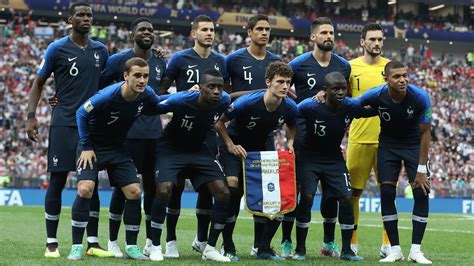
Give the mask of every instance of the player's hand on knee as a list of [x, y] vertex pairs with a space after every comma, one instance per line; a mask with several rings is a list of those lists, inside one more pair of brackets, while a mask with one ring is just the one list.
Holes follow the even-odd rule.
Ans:
[[93, 150], [85, 150], [87, 151], [82, 151], [80, 156], [77, 162], [77, 166], [78, 166], [83, 169], [86, 169], [89, 164], [91, 170], [92, 168], [93, 170], [93, 163], [97, 161], [95, 153]]
[[426, 174], [424, 173], [420, 173], [418, 172], [413, 183], [413, 189], [420, 187], [425, 195], [428, 195], [430, 192], [430, 183], [428, 178]]
[[37, 123], [37, 119], [34, 117], [32, 117], [27, 120], [26, 126], [28, 138], [33, 141], [38, 141], [37, 130], [38, 126]]
[[239, 157], [240, 158], [245, 159], [247, 157], [247, 153], [245, 149], [240, 145], [235, 145], [233, 144], [228, 146], [228, 151], [234, 155]]
[[313, 99], [318, 101], [322, 103], [325, 103], [326, 92], [322, 90], [320, 91], [314, 96], [313, 95]]

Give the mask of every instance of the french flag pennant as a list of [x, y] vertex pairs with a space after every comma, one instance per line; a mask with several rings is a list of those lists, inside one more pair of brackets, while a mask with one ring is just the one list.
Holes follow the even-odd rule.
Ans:
[[296, 207], [296, 190], [295, 167], [295, 158], [294, 154], [287, 151], [263, 151], [261, 152], [248, 152], [245, 160], [243, 160], [244, 186], [246, 209], [252, 214], [266, 217], [273, 219], [286, 213], [293, 211]]

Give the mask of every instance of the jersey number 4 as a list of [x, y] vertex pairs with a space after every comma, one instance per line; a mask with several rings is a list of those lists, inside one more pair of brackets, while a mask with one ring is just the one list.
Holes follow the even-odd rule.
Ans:
[[247, 80], [249, 84], [249, 86], [252, 82], [252, 73], [249, 71], [244, 71], [244, 80]]

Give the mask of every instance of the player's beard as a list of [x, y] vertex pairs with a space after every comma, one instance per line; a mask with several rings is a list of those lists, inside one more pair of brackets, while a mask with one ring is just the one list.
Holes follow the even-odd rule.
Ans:
[[328, 42], [325, 42], [321, 43], [317, 43], [317, 47], [322, 50], [324, 51], [328, 51], [328, 52], [333, 50], [334, 44], [333, 42], [329, 43]]
[[143, 40], [141, 39], [135, 39], [136, 44], [142, 49], [144, 50], [148, 50], [149, 49], [153, 46], [154, 42], [154, 38], [152, 37], [151, 36], [151, 41], [148, 43], [143, 42]]
[[380, 55], [381, 54], [381, 50], [380, 48], [379, 52], [372, 52], [372, 51], [368, 49], [364, 50], [366, 51], [366, 53], [373, 57], [376, 57]]

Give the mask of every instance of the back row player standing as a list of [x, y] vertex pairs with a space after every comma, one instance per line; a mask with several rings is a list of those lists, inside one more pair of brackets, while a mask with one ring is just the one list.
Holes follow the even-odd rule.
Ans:
[[[211, 18], [205, 15], [199, 15], [193, 21], [191, 35], [195, 41], [194, 47], [181, 51], [175, 53], [170, 59], [167, 70], [163, 78], [160, 94], [165, 94], [174, 80], [178, 92], [190, 89], [192, 87], [199, 84], [202, 79], [203, 71], [206, 69], [213, 68], [221, 73], [226, 81], [228, 78], [224, 57], [216, 52], [212, 51], [212, 46], [215, 36], [214, 27], [214, 23]], [[167, 226], [166, 250], [165, 257], [179, 257], [179, 254], [176, 241], [176, 227], [180, 212], [181, 196], [184, 189], [184, 176], [177, 185], [173, 189], [172, 197], [169, 202], [167, 209], [167, 216], [166, 220]], [[202, 253], [206, 247], [207, 241], [207, 234], [209, 226], [212, 206], [212, 197], [204, 186], [199, 193], [196, 209], [196, 213], [198, 224], [197, 235], [194, 240], [192, 246], [195, 250]], [[214, 155], [217, 155], [217, 143], [215, 130], [211, 130], [206, 141], [208, 147]]]
[[[312, 22], [310, 40], [315, 44], [313, 51], [308, 52], [293, 59], [289, 64], [293, 71], [293, 81], [297, 97], [296, 102], [299, 103], [305, 99], [312, 97], [323, 88], [324, 83], [322, 82], [327, 74], [334, 71], [339, 72], [348, 80], [351, 72], [351, 68], [348, 62], [343, 58], [332, 52], [334, 45], [334, 27], [331, 20], [326, 17], [320, 17]], [[321, 201], [321, 213], [323, 217], [324, 237], [323, 246], [321, 250], [322, 255], [339, 257], [338, 248], [334, 240], [334, 236], [337, 213], [337, 201], [334, 199], [323, 199]], [[282, 256], [287, 257], [292, 255], [292, 247], [291, 234], [294, 218], [288, 218], [293, 217], [297, 214], [294, 211], [286, 216], [282, 225], [283, 232], [282, 243]], [[295, 148], [297, 156], [306, 132], [304, 119], [299, 119], [297, 132], [295, 140]], [[301, 220], [298, 224], [305, 224]]]
[[[151, 229], [151, 209], [155, 192], [154, 174], [155, 150], [158, 137], [161, 135], [162, 127], [160, 116], [139, 116], [129, 131], [125, 145], [130, 153], [137, 170], [142, 176], [142, 180], [144, 195], [144, 209], [146, 221], [146, 242], [143, 253], [148, 256], [152, 244]], [[147, 61], [149, 68], [149, 72], [148, 85], [158, 94], [161, 80], [166, 70], [166, 61], [162, 58], [155, 56], [151, 48], [154, 42], [154, 29], [152, 23], [149, 19], [141, 17], [133, 21], [130, 27], [131, 37], [134, 42], [133, 48], [127, 49], [111, 56], [108, 60], [100, 81], [101, 89], [115, 82], [123, 81], [123, 75], [125, 68], [125, 62], [134, 57], [139, 57]], [[109, 211], [109, 235], [108, 250], [114, 253], [116, 257], [122, 257], [123, 253], [120, 250], [117, 240], [118, 235], [125, 203], [125, 196], [120, 188], [115, 188], [111, 199]]]
[[[32, 86], [28, 102], [28, 115], [27, 128], [28, 138], [33, 141], [38, 141], [37, 129], [38, 127], [35, 112], [44, 84], [50, 75], [54, 73], [56, 88], [56, 96], [59, 102], [52, 111], [49, 133], [48, 160], [48, 172], [50, 172], [50, 182], [45, 198], [45, 214], [47, 238], [45, 257], [60, 258], [58, 246], [57, 231], [61, 208], [62, 191], [67, 180], [68, 172], [76, 170], [76, 150], [79, 139], [75, 114], [80, 105], [97, 92], [99, 88], [99, 78], [108, 57], [107, 49], [102, 43], [88, 39], [88, 35], [93, 21], [92, 10], [89, 4], [82, 2], [71, 4], [68, 21], [72, 26], [72, 33], [49, 45]], [[92, 255], [109, 257], [114, 255], [103, 250], [98, 243], [98, 222], [100, 206], [97, 190], [96, 188], [92, 196], [87, 228], [88, 240], [87, 254]]]
[[[242, 48], [230, 54], [226, 58], [226, 64], [230, 79], [225, 88], [230, 94], [233, 99], [245, 94], [249, 93], [249, 91], [264, 90], [267, 88], [265, 75], [267, 67], [273, 62], [283, 60], [278, 56], [266, 50], [266, 47], [269, 41], [271, 28], [270, 29], [269, 18], [265, 15], [259, 14], [250, 18], [247, 24], [247, 33], [251, 40], [250, 46], [246, 48]], [[234, 210], [236, 211], [234, 219], [229, 219], [223, 232], [223, 239], [225, 252], [231, 256], [235, 256], [235, 246], [233, 242], [232, 237], [238, 215], [239, 209]], [[250, 254], [256, 257], [259, 244], [263, 234], [266, 218], [254, 216], [254, 244]], [[239, 184], [230, 182], [229, 185], [231, 196], [234, 200], [242, 198], [242, 190], [239, 189]], [[267, 139], [267, 148], [274, 151], [274, 141], [272, 136]]]

